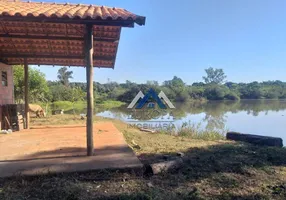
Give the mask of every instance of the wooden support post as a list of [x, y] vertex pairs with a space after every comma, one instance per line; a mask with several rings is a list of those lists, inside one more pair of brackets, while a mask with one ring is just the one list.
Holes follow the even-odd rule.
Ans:
[[26, 121], [25, 128], [28, 129], [29, 129], [30, 116], [29, 113], [29, 90], [28, 83], [29, 77], [28, 68], [27, 59], [24, 59], [24, 83], [25, 89], [24, 93], [25, 97], [24, 96], [25, 100], [25, 115]]
[[92, 24], [88, 24], [86, 25], [85, 46], [85, 53], [86, 69], [87, 89], [87, 120], [86, 127], [87, 147], [87, 154], [88, 156], [92, 156], [94, 152], [93, 135], [93, 111], [94, 107], [93, 96], [93, 26]]

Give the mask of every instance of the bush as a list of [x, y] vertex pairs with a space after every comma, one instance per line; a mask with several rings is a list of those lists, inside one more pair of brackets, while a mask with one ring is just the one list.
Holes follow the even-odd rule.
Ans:
[[204, 97], [204, 88], [202, 87], [193, 86], [189, 88], [189, 93], [190, 97], [196, 99], [200, 99]]
[[209, 100], [223, 100], [225, 96], [225, 89], [220, 86], [216, 85], [212, 85], [208, 87], [204, 92], [204, 96]]
[[182, 91], [178, 93], [176, 97], [176, 102], [187, 102], [188, 101], [190, 97], [187, 91]]
[[280, 95], [279, 91], [278, 91], [274, 89], [266, 91], [264, 97], [268, 99], [277, 99], [281, 96]]
[[235, 92], [229, 92], [229, 93], [225, 95], [225, 99], [230, 100], [240, 100], [239, 94], [238, 96]]

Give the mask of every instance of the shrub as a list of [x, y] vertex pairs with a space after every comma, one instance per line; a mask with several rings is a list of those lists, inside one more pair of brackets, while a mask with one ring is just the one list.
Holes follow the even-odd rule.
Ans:
[[178, 93], [176, 97], [176, 101], [179, 102], [187, 102], [188, 101], [190, 97], [187, 91], [182, 91]]
[[225, 89], [220, 86], [216, 85], [212, 85], [207, 88], [206, 89], [204, 92], [204, 97], [205, 95], [207, 99], [212, 100], [223, 100], [226, 92], [225, 93]]
[[240, 100], [240, 99], [239, 95], [234, 92], [230, 91], [232, 92], [229, 92], [229, 93], [225, 95], [225, 99], [232, 100]]

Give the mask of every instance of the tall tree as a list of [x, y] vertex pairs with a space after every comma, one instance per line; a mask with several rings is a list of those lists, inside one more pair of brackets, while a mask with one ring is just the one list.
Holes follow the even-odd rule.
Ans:
[[[44, 74], [35, 68], [29, 67], [29, 80], [28, 84], [29, 88], [29, 97], [31, 102], [42, 101], [48, 101], [49, 99], [49, 88]], [[22, 66], [13, 66], [13, 72], [14, 92], [16, 102], [22, 102], [24, 98], [24, 67]]]
[[73, 71], [68, 71], [67, 67], [63, 67], [59, 69], [58, 72], [58, 76], [57, 76], [59, 80], [63, 85], [68, 86], [69, 86], [69, 79], [72, 79], [73, 78], [72, 73], [73, 75]]
[[152, 80], [147, 80], [146, 84], [150, 86], [159, 86], [159, 85], [158, 81]]
[[227, 76], [225, 74], [223, 70], [224, 69], [215, 69], [211, 67], [207, 68], [209, 69], [205, 69], [205, 71], [207, 75], [205, 76], [203, 76], [203, 78], [206, 84], [222, 84], [225, 80]]

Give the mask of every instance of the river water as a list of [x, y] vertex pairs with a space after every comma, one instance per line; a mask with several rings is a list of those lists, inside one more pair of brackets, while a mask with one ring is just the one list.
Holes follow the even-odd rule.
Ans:
[[142, 122], [151, 124], [159, 119], [164, 122], [172, 121], [175, 126], [179, 127], [185, 122], [198, 125], [202, 128], [215, 129], [225, 131], [234, 131], [244, 133], [263, 135], [268, 136], [281, 137], [285, 146], [286, 144], [286, 100], [242, 100], [240, 101], [210, 101], [203, 103], [199, 102], [187, 103], [175, 103], [175, 109], [165, 111], [162, 113], [150, 114], [142, 118], [135, 116], [126, 105], [121, 107], [108, 110], [103, 110], [97, 113], [97, 116], [112, 118], [116, 118], [128, 122]]

